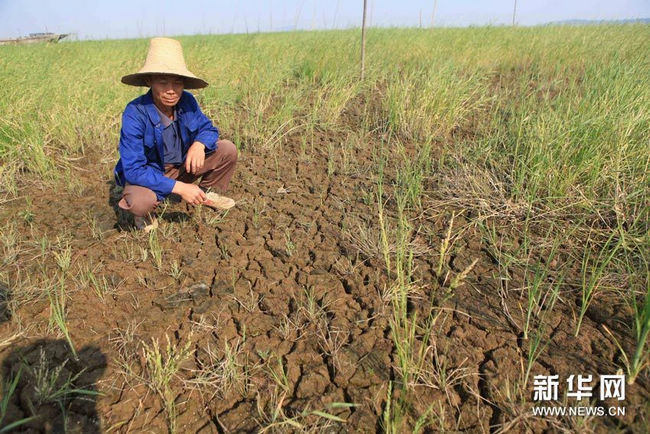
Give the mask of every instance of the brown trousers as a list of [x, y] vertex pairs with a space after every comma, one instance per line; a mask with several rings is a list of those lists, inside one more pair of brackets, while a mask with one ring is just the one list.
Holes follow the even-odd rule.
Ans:
[[[218, 140], [216, 151], [206, 155], [203, 168], [196, 174], [192, 174], [185, 171], [185, 165], [176, 166], [172, 165], [165, 165], [165, 171], [164, 176], [186, 183], [192, 183], [200, 177], [199, 186], [205, 189], [209, 188], [221, 192], [225, 192], [233, 175], [237, 159], [237, 149], [231, 141], [225, 140]], [[156, 195], [151, 189], [141, 186], [126, 183], [121, 199], [118, 203], [119, 207], [137, 216], [145, 216], [153, 212], [159, 204]]]

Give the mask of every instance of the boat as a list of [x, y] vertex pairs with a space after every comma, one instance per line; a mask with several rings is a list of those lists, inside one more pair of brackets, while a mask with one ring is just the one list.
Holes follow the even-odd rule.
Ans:
[[0, 45], [21, 44], [40, 43], [44, 42], [55, 43], [66, 37], [71, 34], [59, 34], [48, 32], [41, 32], [39, 33], [30, 33], [29, 36], [25, 36], [17, 38], [5, 39], [0, 39]]

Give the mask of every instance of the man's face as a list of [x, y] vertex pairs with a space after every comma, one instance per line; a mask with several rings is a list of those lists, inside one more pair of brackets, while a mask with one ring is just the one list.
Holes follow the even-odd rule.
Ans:
[[184, 82], [181, 77], [170, 75], [152, 75], [146, 83], [151, 87], [154, 101], [157, 105], [172, 108], [176, 105], [180, 98], [184, 89]]

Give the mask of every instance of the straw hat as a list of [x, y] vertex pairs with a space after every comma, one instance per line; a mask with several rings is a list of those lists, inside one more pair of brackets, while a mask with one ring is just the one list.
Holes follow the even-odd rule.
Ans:
[[183, 55], [182, 48], [180, 42], [169, 38], [157, 37], [151, 39], [148, 53], [143, 67], [136, 73], [123, 76], [121, 80], [124, 84], [136, 86], [146, 86], [145, 79], [152, 74], [168, 74], [184, 77], [185, 89], [192, 89], [203, 88], [209, 85], [207, 82], [197, 77], [187, 69]]

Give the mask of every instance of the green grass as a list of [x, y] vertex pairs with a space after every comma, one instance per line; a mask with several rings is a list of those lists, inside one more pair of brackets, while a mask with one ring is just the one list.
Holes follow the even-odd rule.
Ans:
[[17, 420], [10, 423], [5, 423], [5, 419], [7, 415], [7, 410], [12, 396], [15, 392], [22, 372], [22, 365], [12, 379], [3, 381], [3, 391], [4, 395], [0, 404], [0, 426], [2, 426], [0, 433], [11, 432], [11, 430], [27, 423], [36, 418], [36, 416], [33, 416]]
[[151, 346], [144, 342], [142, 344], [142, 353], [145, 363], [145, 367], [142, 380], [148, 387], [160, 397], [164, 407], [168, 423], [168, 428], [170, 433], [177, 433], [176, 421], [177, 415], [176, 400], [178, 392], [173, 387], [173, 380], [178, 374], [181, 368], [181, 364], [190, 357], [193, 351], [192, 346], [191, 335], [188, 339], [182, 346], [178, 343], [172, 344], [168, 335], [165, 335], [167, 343], [164, 349], [157, 339], [152, 338]]
[[66, 306], [67, 302], [67, 297], [64, 277], [61, 276], [56, 279], [59, 282], [52, 284], [54, 285], [47, 290], [47, 295], [49, 299], [50, 307], [50, 327], [54, 329], [54, 325], [61, 332], [68, 343], [75, 359], [77, 358], [77, 353], [71, 338], [69, 329], [67, 323], [67, 310]]
[[615, 241], [614, 238], [617, 232], [612, 232], [595, 259], [591, 257], [591, 251], [592, 247], [588, 243], [585, 247], [584, 254], [582, 261], [582, 285], [580, 310], [576, 327], [575, 336], [578, 336], [580, 328], [586, 312], [588, 308], [602, 284], [603, 276], [608, 265], [616, 255], [622, 241], [622, 237]]
[[[345, 108], [357, 97], [377, 102], [364, 106], [359, 124], [389, 132], [407, 141], [445, 140], [455, 131], [465, 133], [463, 157], [487, 165], [507, 182], [512, 199], [531, 203], [564, 201], [568, 196], [594, 208], [613, 198], [616, 182], [625, 194], [624, 206], [637, 204], [649, 194], [642, 181], [647, 179], [647, 133], [649, 125], [647, 71], [648, 25], [584, 27], [440, 29], [374, 29], [368, 35], [367, 81], [359, 84], [356, 60], [357, 32], [300, 32], [288, 34], [181, 37], [187, 60], [194, 72], [206, 78], [211, 86], [197, 93], [203, 107], [229, 135], [238, 134], [240, 147], [280, 147], [279, 136], [290, 130], [303, 133], [313, 128], [328, 131], [341, 129], [339, 121]], [[142, 90], [119, 84], [120, 76], [138, 69], [146, 51], [147, 40], [124, 40], [28, 46], [2, 46], [0, 106], [6, 114], [0, 122], [0, 158], [5, 162], [2, 192], [15, 192], [15, 178], [21, 169], [47, 180], [61, 175], [55, 165], [74, 164], [74, 158], [91, 153], [115, 157], [121, 109]]]

